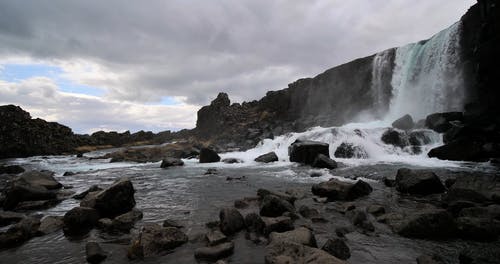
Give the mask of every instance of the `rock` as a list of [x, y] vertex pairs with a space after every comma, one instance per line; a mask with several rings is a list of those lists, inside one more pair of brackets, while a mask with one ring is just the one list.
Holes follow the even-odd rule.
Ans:
[[315, 159], [312, 164], [312, 167], [319, 168], [334, 169], [338, 167], [338, 166], [336, 162], [325, 155], [323, 154], [318, 154], [318, 155]]
[[324, 245], [323, 244], [322, 250], [323, 250], [336, 257], [342, 260], [347, 260], [351, 256], [349, 247], [347, 245], [344, 240], [336, 238], [332, 239], [328, 239]]
[[96, 200], [96, 197], [102, 190], [98, 191], [96, 191], [87, 193], [87, 195], [81, 200], [80, 205], [82, 207], [87, 207], [94, 208]]
[[239, 159], [235, 158], [227, 158], [220, 160], [224, 163], [229, 164], [239, 163], [243, 163], [243, 161]]
[[226, 235], [231, 235], [238, 232], [244, 228], [245, 226], [244, 219], [242, 215], [241, 215], [239, 211], [233, 208], [226, 208], [221, 210], [219, 214], [220, 222], [220, 230]]
[[277, 196], [272, 195], [269, 195], [265, 196], [261, 203], [260, 208], [260, 215], [262, 216], [273, 217], [281, 216], [283, 213], [288, 212], [293, 212], [296, 210], [295, 209], [292, 204], [291, 204], [287, 201]]
[[456, 234], [456, 229], [454, 221], [450, 213], [445, 210], [423, 210], [408, 217], [407, 220], [403, 222], [397, 233], [404, 237], [428, 239], [446, 239], [454, 237]]
[[125, 232], [129, 232], [134, 226], [135, 222], [136, 222], [143, 218], [143, 213], [136, 209], [134, 209], [124, 214], [120, 215], [116, 217], [112, 220], [111, 229], [114, 230]]
[[288, 151], [289, 156], [291, 162], [297, 162], [310, 165], [314, 162], [314, 159], [319, 155], [317, 154], [322, 154], [329, 157], [329, 145], [326, 143], [315, 141], [299, 141], [297, 140], [289, 146]]
[[25, 215], [20, 213], [8, 211], [0, 211], [0, 227], [6, 226], [20, 221], [27, 216]]
[[269, 239], [270, 238], [270, 243], [283, 241], [286, 242], [290, 242], [304, 245], [312, 247], [317, 247], [317, 243], [314, 234], [308, 229], [304, 227], [301, 227], [294, 230], [292, 230], [280, 233], [274, 232], [270, 233]]
[[265, 264], [280, 264], [293, 263], [316, 264], [344, 264], [345, 262], [333, 256], [322, 250], [315, 248], [295, 243], [284, 241], [274, 242], [270, 244], [266, 247]]
[[162, 227], [156, 224], [145, 224], [141, 231], [136, 238], [134, 238], [128, 252], [127, 256], [132, 259], [155, 256], [169, 251], [188, 242], [188, 238], [186, 234], [174, 227]]
[[95, 197], [95, 203], [94, 207], [99, 213], [103, 217], [114, 217], [129, 211], [134, 207], [136, 203], [134, 197], [135, 190], [134, 189], [131, 181], [127, 178], [123, 178], [118, 180], [110, 186], [104, 190], [98, 193]]
[[496, 201], [498, 203], [497, 197], [500, 197], [500, 175], [481, 175], [483, 174], [475, 175], [471, 175], [465, 174], [456, 178], [456, 182], [450, 187], [445, 196], [445, 200], [452, 201], [460, 201], [458, 200], [482, 203]]
[[234, 243], [232, 242], [227, 242], [211, 247], [205, 247], [196, 249], [194, 253], [196, 259], [212, 260], [214, 261], [229, 256], [233, 254], [234, 248]]
[[459, 214], [462, 210], [463, 209], [476, 206], [476, 204], [472, 202], [468, 201], [465, 201], [459, 200], [457, 201], [452, 201], [449, 205], [448, 203], [447, 210], [454, 216], [458, 216]]
[[243, 199], [239, 199], [234, 201], [234, 207], [239, 209], [243, 209], [248, 207], [250, 205]]
[[417, 264], [442, 264], [444, 263], [442, 259], [438, 256], [434, 255], [430, 256], [431, 255], [422, 255], [417, 258]]
[[217, 169], [213, 168], [209, 168], [204, 174], [205, 175], [214, 175], [218, 174], [218, 173]]
[[381, 140], [386, 144], [392, 145], [398, 147], [403, 148], [409, 145], [409, 143], [406, 135], [404, 132], [400, 132], [391, 128], [391, 129], [386, 130], [382, 135]]
[[368, 158], [368, 154], [367, 153], [361, 146], [357, 146], [351, 143], [342, 142], [337, 148], [334, 154], [335, 157], [340, 158], [349, 158], [364, 159]]
[[164, 227], [168, 227], [183, 228], [184, 226], [180, 223], [177, 221], [169, 219], [168, 219], [164, 220], [164, 221], [162, 226]]
[[425, 195], [444, 192], [445, 188], [438, 176], [434, 173], [430, 171], [418, 170], [413, 170], [405, 168], [400, 168], [402, 169], [398, 169], [396, 177], [396, 188], [399, 192], [412, 194]]
[[259, 234], [263, 234], [266, 225], [265, 223], [259, 215], [255, 213], [250, 213], [245, 216], [244, 220], [247, 231], [252, 232]]
[[95, 264], [102, 262], [105, 258], [106, 260], [107, 256], [98, 243], [94, 242], [88, 242], [86, 245], [86, 258], [87, 262], [94, 264]]
[[457, 227], [459, 236], [464, 239], [480, 241], [494, 241], [498, 239], [500, 232], [500, 221], [488, 218], [472, 217], [459, 217], [455, 220]]
[[346, 234], [350, 233], [355, 231], [353, 227], [349, 226], [350, 227], [339, 227], [335, 229], [335, 234], [339, 237], [345, 237]]
[[183, 166], [184, 164], [184, 163], [181, 159], [175, 158], [167, 158], [163, 159], [161, 164], [160, 167], [162, 168], [166, 168], [176, 166]]
[[255, 161], [258, 162], [266, 163], [275, 162], [279, 160], [279, 159], [275, 152], [270, 152], [265, 154], [258, 156], [260, 157], [255, 158]]
[[264, 235], [268, 235], [272, 232], [284, 232], [289, 231], [294, 229], [293, 222], [292, 224], [292, 219], [289, 217], [284, 216], [280, 216], [280, 217], [273, 218], [267, 217], [262, 217], [262, 219], [264, 223]]
[[226, 176], [226, 181], [242, 181], [246, 180], [246, 176], [234, 177], [228, 176], [227, 178]]
[[40, 225], [40, 220], [32, 217], [28, 217], [23, 219], [19, 222], [13, 226], [9, 228], [6, 232], [0, 233], [0, 249], [16, 247], [22, 244], [38, 234], [38, 229]]
[[328, 199], [332, 201], [337, 200], [346, 200], [350, 201], [369, 194], [372, 192], [371, 186], [367, 183], [359, 179], [356, 183], [343, 182], [336, 179], [330, 179], [329, 181], [316, 184], [312, 185], [312, 194], [322, 197], [328, 197]]
[[463, 119], [463, 113], [461, 112], [449, 112], [445, 113], [437, 113], [429, 115], [426, 118], [426, 126], [431, 129], [439, 133], [441, 133], [445, 132], [449, 129], [450, 129], [452, 125], [451, 126], [450, 121], [462, 121]]
[[9, 166], [0, 166], [0, 174], [19, 174], [25, 172], [25, 169], [18, 165], [11, 165]]
[[211, 149], [207, 148], [203, 148], [200, 150], [199, 161], [201, 163], [206, 163], [219, 162], [221, 159], [219, 155], [214, 151]]
[[227, 241], [227, 237], [221, 232], [218, 230], [211, 230], [205, 236], [209, 246], [214, 246], [222, 243]]
[[371, 205], [367, 207], [367, 212], [375, 216], [379, 216], [380, 215], [385, 214], [385, 208], [383, 206], [377, 205]]
[[383, 180], [385, 186], [388, 187], [394, 187], [396, 186], [396, 182], [395, 177], [384, 177]]
[[98, 192], [102, 190], [103, 189], [97, 186], [98, 185], [94, 185], [90, 187], [90, 188], [83, 192], [79, 194], [74, 195], [72, 198], [77, 199], [84, 199], [87, 195], [88, 193], [93, 192]]
[[3, 203], [4, 209], [9, 210], [14, 209], [21, 202], [28, 201], [51, 200], [56, 199], [57, 197], [56, 193], [48, 190], [43, 186], [37, 185], [33, 185], [24, 178], [16, 178], [5, 191], [5, 199]]
[[307, 207], [307, 206], [304, 205], [299, 208], [299, 212], [303, 217], [307, 218], [311, 218], [319, 216], [319, 211], [316, 209]]
[[412, 131], [412, 132], [408, 134], [408, 140], [411, 146], [420, 146], [427, 145], [433, 142], [433, 138], [435, 137], [435, 133], [427, 130], [418, 130], [416, 131]]
[[84, 207], [75, 207], [67, 212], [64, 216], [63, 220], [64, 222], [64, 233], [71, 236], [85, 234], [97, 224], [100, 217], [98, 211], [92, 208]]
[[54, 172], [48, 171], [28, 171], [19, 176], [19, 177], [27, 183], [32, 186], [40, 186], [45, 188], [49, 190], [53, 190], [58, 189], [62, 187], [62, 184], [53, 178]]
[[487, 145], [482, 142], [465, 139], [463, 140], [457, 140], [435, 148], [431, 149], [428, 154], [429, 157], [433, 158], [433, 157], [444, 160], [467, 161], [486, 161], [493, 156], [498, 155], [495, 151], [490, 151], [487, 149]]
[[454, 178], [449, 178], [445, 180], [444, 183], [444, 184], [446, 188], [450, 188], [456, 181], [456, 179]]
[[408, 114], [398, 119], [392, 123], [392, 127], [395, 128], [403, 130], [408, 130], [412, 129], [415, 125], [413, 120], [411, 116]]
[[320, 172], [312, 172], [310, 175], [310, 177], [314, 178], [315, 177], [320, 177], [324, 175]]
[[47, 216], [42, 219], [38, 230], [41, 234], [45, 235], [59, 230], [63, 228], [64, 224], [63, 217], [59, 216]]
[[63, 176], [71, 176], [75, 175], [75, 173], [70, 171], [65, 171], [67, 172], [64, 172]]
[[286, 193], [264, 189], [258, 189], [257, 194], [257, 195], [260, 199], [264, 199], [266, 196], [271, 195], [276, 196], [287, 201], [291, 204], [295, 204], [294, 203], [297, 198], [294, 196]]

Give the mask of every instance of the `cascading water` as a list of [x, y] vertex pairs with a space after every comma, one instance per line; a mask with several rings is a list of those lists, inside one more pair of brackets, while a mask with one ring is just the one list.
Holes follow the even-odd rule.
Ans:
[[386, 114], [388, 110], [388, 106], [390, 90], [390, 81], [392, 77], [394, 49], [388, 49], [375, 55], [373, 60], [371, 89], [372, 97], [374, 102], [373, 106], [376, 118], [381, 118]]

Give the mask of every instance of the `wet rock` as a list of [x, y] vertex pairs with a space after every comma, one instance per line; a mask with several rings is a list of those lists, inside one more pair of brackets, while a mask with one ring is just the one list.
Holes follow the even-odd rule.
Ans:
[[388, 213], [381, 215], [376, 218], [377, 220], [377, 222], [387, 224], [394, 227], [399, 226], [405, 218], [405, 215], [399, 213], [391, 212], [393, 213]]
[[322, 154], [329, 157], [329, 145], [326, 143], [315, 141], [296, 141], [289, 146], [288, 151], [289, 156], [291, 162], [297, 162], [310, 165], [314, 162], [314, 159], [319, 155], [317, 154]]
[[470, 217], [459, 217], [455, 220], [457, 227], [459, 236], [464, 239], [480, 241], [496, 241], [500, 233], [500, 221], [495, 220], [490, 218]]
[[415, 124], [412, 118], [409, 114], [406, 114], [406, 115], [396, 120], [392, 123], [392, 127], [403, 130], [409, 130], [413, 128]]
[[245, 216], [244, 220], [247, 231], [252, 232], [259, 234], [263, 234], [266, 225], [265, 223], [259, 215], [255, 213], [250, 213]]
[[388, 187], [395, 187], [396, 185], [396, 181], [395, 177], [384, 177], [383, 180], [385, 186]]
[[175, 158], [167, 158], [163, 159], [161, 164], [160, 166], [161, 168], [165, 168], [177, 166], [183, 166], [184, 164], [184, 163], [181, 159]]
[[226, 181], [242, 181], [246, 180], [246, 176], [234, 177], [228, 176], [227, 178], [226, 176]]
[[347, 219], [348, 217], [353, 224], [354, 225], [360, 227], [365, 228], [369, 231], [373, 231], [371, 227], [370, 226], [367, 214], [363, 211], [359, 209], [355, 209], [357, 210], [352, 210], [347, 212], [346, 215]]
[[103, 189], [97, 186], [98, 185], [94, 185], [90, 187], [90, 188], [83, 192], [79, 194], [74, 195], [72, 198], [77, 199], [83, 199], [91, 192], [98, 192], [102, 190]]
[[368, 158], [368, 154], [367, 153], [361, 146], [357, 146], [351, 143], [342, 142], [337, 148], [334, 154], [335, 157], [340, 158], [349, 158], [364, 159]]
[[265, 263], [268, 264], [301, 263], [308, 264], [344, 264], [345, 262], [333, 256], [322, 250], [315, 248], [295, 243], [284, 241], [281, 241], [269, 244], [266, 248]]
[[467, 161], [487, 161], [493, 155], [497, 155], [498, 148], [491, 151], [488, 144], [486, 144], [480, 141], [476, 141], [465, 139], [461, 140], [457, 140], [438, 147], [434, 148], [429, 151], [428, 156], [432, 158], [436, 158], [444, 160]]
[[235, 158], [227, 158], [220, 160], [224, 163], [228, 164], [243, 163], [243, 161], [239, 159]]
[[85, 234], [97, 224], [100, 217], [98, 211], [92, 208], [84, 207], [75, 207], [67, 212], [64, 216], [63, 220], [64, 224], [64, 228], [63, 229], [65, 234], [72, 236], [73, 235], [78, 235]]
[[422, 255], [417, 258], [417, 264], [442, 264], [444, 263], [442, 259], [438, 256], [434, 255], [430, 256], [431, 255]]
[[0, 234], [0, 249], [6, 248], [10, 248], [18, 246], [22, 244], [38, 234], [38, 229], [40, 225], [40, 220], [32, 217], [28, 217], [23, 219], [19, 222], [13, 226], [9, 228], [6, 232]]
[[53, 176], [55, 172], [47, 171], [28, 171], [19, 176], [21, 180], [32, 186], [40, 186], [45, 188], [48, 190], [53, 190], [58, 189], [62, 187], [62, 184], [56, 180]]
[[354, 231], [355, 231], [353, 227], [349, 226], [350, 227], [339, 227], [335, 229], [335, 234], [339, 237], [345, 237], [345, 235]]
[[234, 243], [232, 242], [227, 242], [215, 246], [209, 247], [204, 247], [196, 249], [194, 253], [196, 259], [212, 260], [214, 261], [229, 256], [233, 254], [234, 248]]
[[456, 179], [454, 178], [449, 178], [445, 180], [444, 183], [444, 184], [446, 188], [450, 188], [456, 181]]
[[476, 204], [472, 202], [468, 201], [464, 201], [458, 200], [460, 201], [454, 201], [449, 204], [448, 203], [447, 209], [452, 215], [457, 216], [462, 210], [463, 209], [471, 207], [474, 207]]
[[342, 260], [347, 260], [351, 256], [349, 247], [347, 245], [344, 240], [336, 238], [332, 239], [328, 239], [324, 245], [323, 244], [322, 250], [323, 250], [336, 257]]
[[413, 170], [405, 168], [402, 168], [397, 171], [396, 180], [396, 189], [403, 193], [425, 195], [444, 192], [445, 188], [438, 176], [434, 173], [430, 171], [418, 170]]
[[143, 213], [136, 209], [134, 209], [124, 214], [118, 216], [114, 218], [112, 222], [111, 229], [120, 231], [124, 232], [128, 232], [133, 228], [135, 223], [143, 218]]
[[209, 246], [212, 246], [220, 244], [227, 241], [227, 237], [221, 232], [218, 230], [211, 230], [205, 236]]
[[250, 205], [243, 199], [239, 199], [234, 201], [234, 207], [239, 209], [243, 209], [248, 207]]
[[295, 209], [292, 204], [291, 204], [287, 201], [277, 196], [272, 195], [269, 195], [265, 196], [261, 203], [260, 210], [260, 215], [262, 216], [273, 217], [281, 216], [283, 213], [288, 212], [293, 212], [296, 210]]
[[416, 131], [412, 131], [412, 132], [408, 134], [408, 140], [411, 146], [421, 146], [429, 144], [433, 142], [433, 132], [426, 130], [418, 130]]
[[107, 257], [106, 253], [105, 253], [97, 242], [88, 242], [86, 245], [86, 258], [87, 262], [94, 264], [100, 263], [100, 262], [104, 261]]
[[200, 150], [199, 161], [201, 163], [206, 163], [219, 162], [221, 159], [219, 155], [214, 151], [211, 149], [207, 148], [203, 148]]
[[262, 217], [262, 219], [264, 223], [264, 235], [268, 235], [272, 232], [279, 232], [277, 233], [289, 231], [294, 229], [293, 222], [292, 224], [292, 219], [289, 217], [284, 216], [280, 216], [280, 217], [273, 218], [267, 217]]
[[64, 172], [63, 176], [71, 176], [75, 175], [75, 173], [70, 171], [65, 171], [67, 172]]
[[11, 165], [9, 166], [0, 166], [0, 174], [19, 174], [25, 172], [25, 169], [18, 165]]
[[258, 162], [266, 163], [275, 162], [279, 160], [279, 159], [275, 152], [271, 152], [264, 154], [256, 158], [255, 161]]
[[209, 168], [204, 174], [205, 175], [214, 175], [218, 174], [218, 173], [217, 169], [213, 168]]
[[405, 237], [429, 239], [446, 239], [454, 237], [456, 234], [456, 229], [454, 221], [450, 213], [445, 210], [424, 210], [409, 216], [406, 221], [403, 222], [397, 233]]
[[371, 205], [367, 207], [367, 212], [375, 216], [379, 216], [380, 215], [385, 214], [385, 208], [383, 206], [377, 205]]
[[445, 196], [445, 200], [452, 201], [458, 201], [458, 200], [474, 202], [479, 203], [484, 203], [488, 202], [497, 201], [497, 203], [500, 203], [496, 197], [500, 197], [500, 175], [469, 175], [465, 174], [457, 178], [455, 183], [450, 187]]
[[62, 229], [64, 224], [63, 217], [59, 216], [47, 216], [42, 219], [38, 230], [40, 234], [45, 235], [59, 230]]
[[342, 200], [354, 200], [360, 197], [370, 194], [373, 190], [369, 184], [359, 179], [356, 183], [343, 182], [336, 179], [331, 179], [331, 180], [317, 184], [312, 186], [312, 194], [322, 197], [328, 197], [329, 201]]
[[406, 134], [403, 132], [398, 131], [393, 129], [389, 129], [383, 133], [381, 139], [385, 144], [387, 144], [402, 148], [409, 145], [409, 143]]
[[319, 212], [318, 210], [313, 208], [308, 208], [310, 207], [304, 205], [300, 207], [299, 210], [300, 215], [301, 215], [306, 218], [311, 218], [319, 216]]
[[297, 198], [294, 196], [286, 193], [264, 189], [258, 189], [257, 194], [260, 199], [264, 199], [266, 196], [271, 195], [276, 196], [289, 202], [290, 204], [294, 204], [294, 203]]
[[42, 210], [50, 208], [60, 203], [64, 199], [60, 199], [56, 197], [55, 199], [46, 200], [32, 201], [26, 201], [18, 203], [16, 207], [15, 206], [15, 210], [21, 211], [36, 210]]
[[239, 211], [233, 208], [226, 208], [221, 210], [219, 214], [220, 222], [220, 230], [226, 235], [231, 235], [238, 232], [244, 228], [245, 224], [243, 216], [241, 215]]
[[129, 211], [134, 207], [136, 203], [134, 197], [135, 191], [131, 181], [126, 178], [124, 178], [117, 181], [110, 186], [104, 190], [98, 193], [95, 197], [95, 205], [93, 206], [99, 213], [103, 217], [114, 217], [120, 215]]
[[461, 112], [448, 112], [444, 113], [437, 113], [429, 115], [426, 118], [426, 126], [431, 129], [439, 133], [443, 133], [445, 132], [453, 126], [450, 123], [450, 121], [462, 121], [463, 119], [463, 113]]
[[23, 178], [17, 178], [10, 185], [5, 192], [5, 199], [3, 205], [5, 210], [10, 210], [16, 208], [17, 205], [22, 202], [27, 201], [52, 200], [57, 198], [57, 194], [49, 190], [43, 186], [31, 184], [35, 181], [28, 181]]
[[146, 224], [136, 238], [134, 238], [128, 252], [127, 256], [132, 259], [147, 257], [158, 255], [165, 253], [184, 244], [189, 240], [185, 233], [174, 227], [162, 227], [156, 224]]
[[20, 221], [27, 216], [23, 214], [15, 212], [7, 211], [0, 211], [0, 227], [6, 226]]
[[304, 227], [301, 227], [296, 229], [280, 233], [274, 232], [270, 233], [269, 239], [270, 238], [270, 243], [280, 242], [280, 241], [296, 243], [312, 247], [317, 247], [317, 244], [316, 239], [313, 233], [308, 229]]
[[320, 177], [324, 175], [320, 172], [313, 172], [310, 174], [311, 175], [309, 176], [314, 178], [315, 177]]
[[327, 156], [322, 154], [318, 154], [318, 155], [313, 162], [311, 166], [317, 168], [335, 169], [336, 168], [338, 167], [337, 162]]

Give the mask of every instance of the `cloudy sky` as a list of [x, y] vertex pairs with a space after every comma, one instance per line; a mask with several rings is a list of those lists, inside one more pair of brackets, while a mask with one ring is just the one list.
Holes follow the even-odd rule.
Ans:
[[476, 0], [437, 0], [296, 0], [292, 1], [278, 0], [169, 0], [130, 1], [74, 0], [0, 0], [0, 104], [16, 104], [31, 112], [33, 116], [68, 125], [77, 133], [87, 133], [99, 130], [137, 131], [142, 129], [156, 131], [194, 127], [198, 108], [208, 103], [221, 91], [227, 92], [233, 102], [259, 99], [269, 90], [282, 89], [298, 78], [314, 76], [336, 65], [389, 48], [428, 38], [457, 21]]

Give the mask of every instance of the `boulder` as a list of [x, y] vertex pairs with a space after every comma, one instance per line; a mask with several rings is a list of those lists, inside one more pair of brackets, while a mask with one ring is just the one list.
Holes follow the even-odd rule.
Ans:
[[347, 263], [333, 256], [322, 250], [315, 248], [296, 243], [284, 241], [281, 241], [269, 244], [266, 248], [265, 263], [268, 264], [301, 263], [308, 264], [342, 264]]
[[22, 244], [38, 234], [38, 229], [40, 225], [40, 220], [32, 217], [28, 217], [23, 219], [19, 222], [13, 226], [9, 228], [6, 232], [0, 233], [0, 249], [16, 247]]
[[59, 230], [63, 228], [64, 224], [63, 217], [59, 216], [47, 216], [42, 219], [38, 230], [40, 234], [45, 235]]
[[320, 213], [319, 212], [318, 210], [313, 208], [309, 208], [308, 206], [304, 205], [302, 205], [299, 209], [299, 213], [305, 218], [309, 218], [318, 217]]
[[229, 256], [233, 254], [234, 248], [234, 243], [232, 242], [227, 242], [215, 246], [209, 247], [207, 247], [197, 248], [194, 253], [196, 259], [210, 260], [215, 261]]
[[343, 239], [335, 238], [333, 239], [328, 239], [321, 249], [338, 258], [342, 260], [347, 260], [351, 256], [349, 247], [347, 245]]
[[206, 163], [219, 162], [221, 159], [219, 155], [214, 151], [212, 149], [206, 148], [201, 148], [199, 156], [199, 162], [202, 163]]
[[295, 204], [294, 203], [297, 198], [295, 196], [285, 193], [277, 191], [273, 191], [265, 189], [258, 189], [257, 194], [257, 195], [260, 199], [264, 199], [266, 196], [271, 195], [276, 196], [287, 201], [291, 204]]
[[79, 194], [74, 195], [72, 198], [77, 199], [83, 199], [91, 192], [96, 192], [103, 191], [101, 190], [103, 189], [96, 185], [94, 185], [90, 187], [90, 188], [83, 192]]
[[165, 219], [162, 225], [164, 227], [173, 227], [180, 228], [185, 227], [182, 224], [174, 220], [170, 219], [166, 219], [166, 221]]
[[294, 229], [293, 223], [291, 217], [281, 216], [279, 217], [274, 218], [266, 217], [262, 217], [262, 219], [264, 223], [264, 235], [268, 235], [272, 232], [284, 232], [289, 231]]
[[431, 131], [427, 130], [415, 130], [417, 131], [413, 131], [408, 134], [408, 140], [411, 146], [420, 146], [427, 145], [433, 142], [433, 140], [435, 133]]
[[315, 141], [303, 141], [297, 140], [289, 146], [288, 151], [289, 156], [291, 162], [297, 162], [310, 165], [314, 162], [314, 159], [319, 155], [317, 154], [322, 154], [329, 157], [329, 145], [326, 143]]
[[27, 216], [23, 214], [15, 212], [7, 211], [0, 211], [0, 227], [6, 226], [20, 221]]
[[401, 236], [413, 238], [432, 239], [447, 239], [455, 237], [456, 233], [456, 227], [451, 214], [445, 210], [437, 209], [429, 209], [427, 210], [423, 210], [408, 217], [401, 225], [397, 231]]
[[25, 172], [25, 169], [18, 165], [11, 165], [9, 166], [0, 166], [0, 174], [19, 174]]
[[53, 176], [55, 172], [47, 171], [29, 171], [24, 173], [19, 176], [21, 180], [23, 180], [27, 183], [32, 186], [40, 186], [45, 188], [48, 190], [53, 190], [58, 189], [62, 187], [62, 184], [56, 180]]
[[403, 148], [409, 145], [408, 139], [406, 135], [406, 133], [398, 131], [394, 129], [390, 128], [383, 133], [381, 139], [385, 144], [394, 145], [392, 146]]
[[467, 201], [479, 203], [493, 202], [500, 203], [499, 199], [500, 195], [500, 175], [467, 174], [463, 174], [456, 178], [455, 183], [450, 187], [445, 196], [445, 200], [450, 201]]
[[432, 158], [433, 157], [444, 160], [467, 161], [476, 161], [480, 162], [489, 160], [489, 158], [495, 157], [500, 155], [500, 147], [498, 144], [490, 143], [468, 139], [460, 139], [432, 149], [429, 151], [428, 156]]
[[75, 235], [80, 235], [85, 234], [97, 224], [100, 217], [98, 211], [92, 208], [84, 207], [76, 207], [68, 211], [65, 215], [63, 219], [64, 225], [63, 229], [65, 234], [72, 236]]
[[402, 169], [398, 169], [396, 177], [396, 188], [399, 192], [412, 194], [425, 195], [444, 192], [445, 188], [438, 176], [434, 173], [430, 171], [420, 170], [413, 170], [405, 168], [400, 168]]
[[131, 259], [149, 257], [159, 255], [170, 251], [171, 250], [188, 242], [188, 238], [185, 233], [174, 227], [161, 227], [160, 225], [147, 223], [144, 226], [137, 237], [133, 239], [127, 255]]
[[210, 230], [205, 236], [209, 246], [214, 246], [222, 243], [227, 241], [227, 238], [221, 231], [217, 230]]
[[270, 152], [265, 154], [258, 156], [260, 157], [255, 158], [255, 161], [258, 162], [266, 163], [275, 162], [279, 160], [279, 159], [275, 152]]
[[105, 253], [97, 242], [87, 242], [86, 247], [86, 261], [92, 264], [96, 264], [101, 262], [105, 260], [107, 257], [106, 253]]
[[128, 232], [134, 227], [135, 223], [136, 222], [143, 218], [143, 213], [136, 209], [134, 209], [124, 214], [118, 216], [113, 219], [110, 227], [112, 231], [117, 231]]
[[413, 120], [411, 116], [408, 114], [396, 120], [392, 123], [392, 127], [395, 128], [403, 130], [408, 130], [412, 129], [415, 125]]
[[250, 213], [245, 216], [244, 220], [247, 231], [252, 232], [259, 234], [263, 234], [266, 225], [262, 218], [256, 213]]
[[452, 125], [451, 126], [450, 121], [463, 121], [463, 113], [461, 112], [448, 112], [444, 113], [437, 113], [429, 115], [426, 117], [426, 121], [425, 123], [427, 127], [439, 133], [441, 133], [445, 132], [449, 129], [450, 129]]
[[16, 178], [5, 191], [5, 199], [3, 205], [5, 210], [10, 210], [15, 208], [20, 202], [29, 201], [51, 200], [57, 198], [57, 193], [48, 190], [43, 186], [37, 185], [33, 185], [29, 182], [22, 178]]
[[269, 239], [270, 238], [270, 243], [283, 241], [286, 242], [291, 242], [308, 246], [313, 247], [317, 247], [317, 243], [314, 234], [308, 229], [304, 227], [301, 227], [296, 229], [280, 233], [274, 232], [270, 233]]
[[262, 216], [273, 217], [281, 216], [283, 213], [288, 212], [294, 212], [295, 210], [294, 206], [287, 201], [277, 196], [272, 195], [269, 195], [265, 196], [261, 203], [260, 208], [260, 215]]
[[243, 161], [239, 159], [235, 158], [227, 158], [220, 160], [224, 163], [228, 164], [243, 163]]
[[312, 164], [312, 167], [319, 168], [334, 169], [338, 167], [337, 163], [334, 160], [323, 154], [318, 154], [318, 155], [314, 160]]
[[495, 220], [490, 218], [474, 217], [458, 217], [455, 222], [457, 226], [458, 234], [461, 238], [470, 240], [481, 241], [496, 241], [500, 234], [500, 221]]
[[95, 205], [93, 206], [99, 213], [103, 217], [114, 217], [129, 211], [134, 207], [136, 203], [134, 197], [135, 191], [131, 181], [126, 178], [120, 179], [104, 190], [98, 193], [95, 197]]
[[163, 159], [161, 164], [160, 167], [162, 168], [166, 168], [176, 166], [183, 166], [184, 164], [184, 163], [181, 159], [175, 158], [167, 158]]
[[385, 208], [383, 206], [379, 205], [371, 205], [367, 207], [367, 212], [375, 216], [379, 216], [380, 215], [385, 214]]
[[234, 208], [225, 208], [220, 211], [219, 215], [220, 221], [220, 230], [226, 235], [231, 235], [238, 232], [244, 228], [245, 224], [243, 216], [241, 215], [239, 211]]
[[364, 159], [368, 158], [368, 154], [367, 153], [362, 147], [354, 145], [355, 144], [343, 142], [337, 148], [334, 154], [335, 157], [340, 158], [349, 158]]
[[369, 184], [359, 179], [356, 183], [345, 182], [334, 179], [330, 179], [329, 181], [316, 184], [312, 185], [312, 194], [322, 197], [327, 197], [330, 201], [339, 200], [346, 200], [350, 201], [366, 195], [370, 194], [373, 190]]

